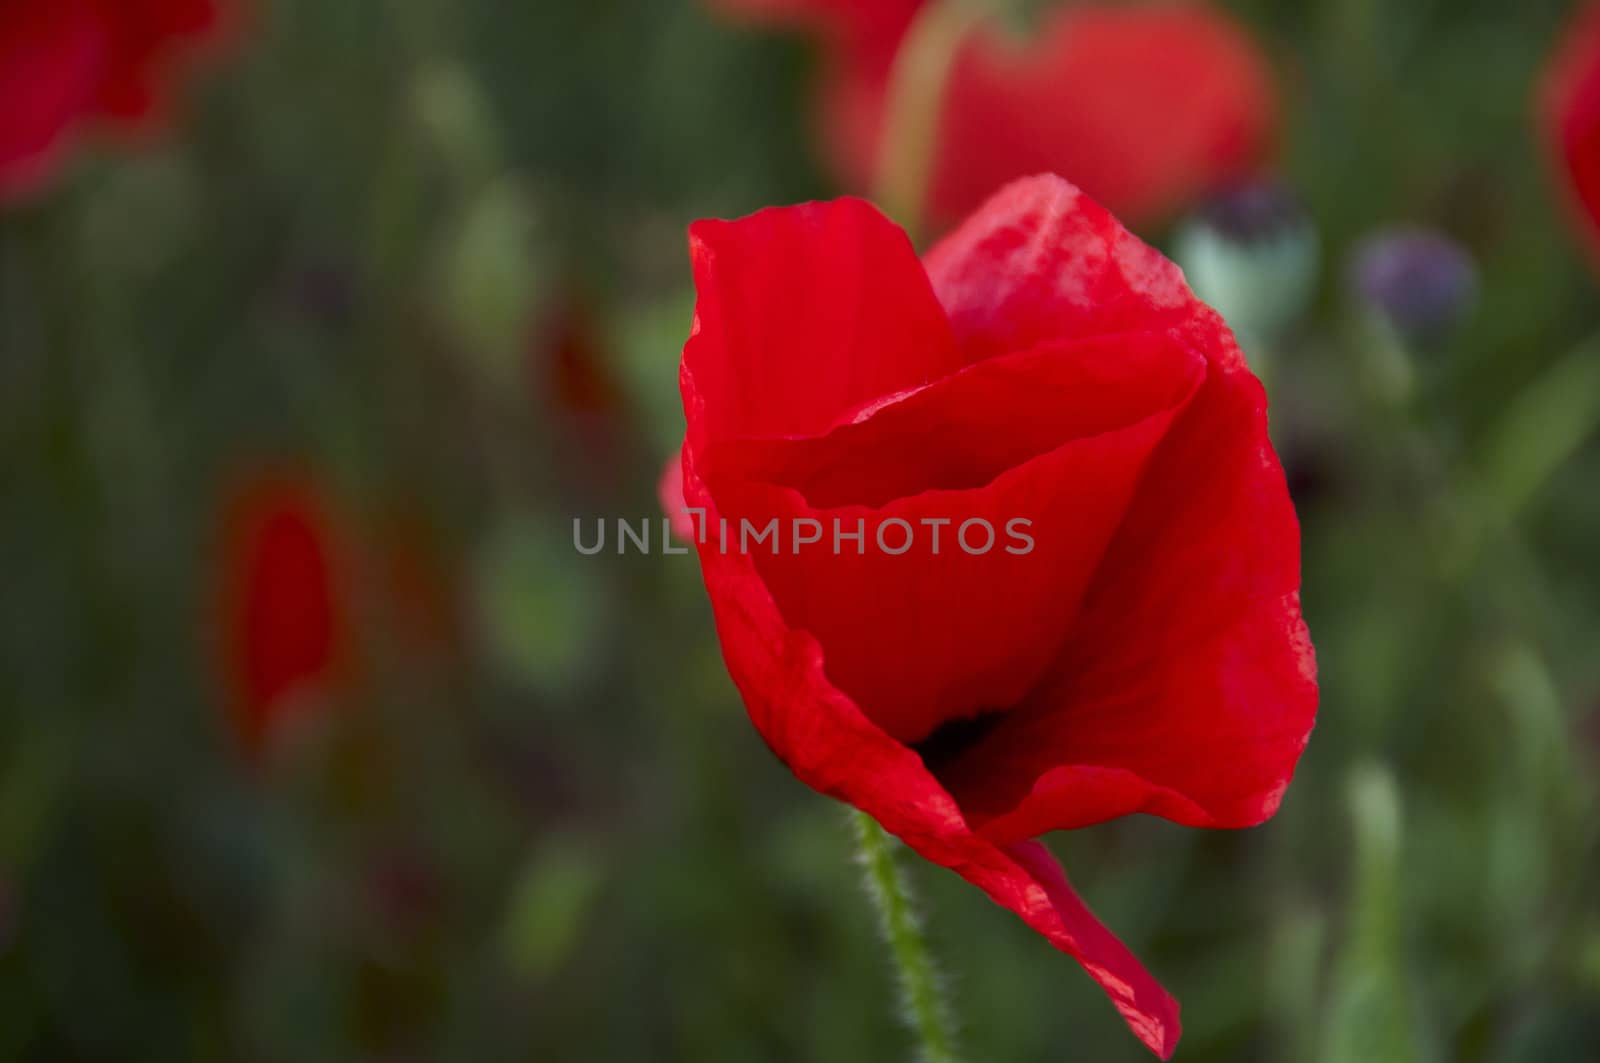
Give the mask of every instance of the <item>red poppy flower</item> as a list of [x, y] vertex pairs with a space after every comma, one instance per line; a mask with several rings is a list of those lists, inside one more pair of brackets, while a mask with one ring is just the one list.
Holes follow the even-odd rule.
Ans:
[[696, 536], [695, 517], [686, 510], [683, 489], [681, 453], [668, 460], [659, 479], [657, 490], [658, 500], [668, 518], [669, 532], [684, 542], [693, 542]]
[[624, 411], [624, 392], [614, 373], [602, 316], [593, 298], [574, 285], [565, 285], [560, 289], [533, 330], [528, 351], [528, 363], [535, 394], [566, 414], [604, 418], [619, 417]]
[[[928, 201], [930, 216], [945, 223], [962, 217], [1010, 179], [1040, 171], [1060, 172], [1120, 216], [1141, 224], [1160, 221], [1217, 187], [1243, 175], [1260, 160], [1273, 131], [1275, 115], [1267, 65], [1244, 31], [1218, 11], [1197, 3], [1123, 5], [1072, 4], [1055, 11], [1029, 42], [1017, 41], [990, 24], [974, 30], [956, 58], [945, 93]], [[836, 163], [850, 182], [865, 188], [875, 172], [888, 77], [858, 64], [829, 92], [827, 118]]]
[[892, 59], [899, 42], [926, 0], [709, 0], [711, 6], [730, 16], [771, 24], [809, 29], [820, 33], [833, 44], [845, 48], [854, 58], [869, 62], [876, 67], [885, 67]]
[[[1272, 137], [1276, 117], [1268, 65], [1244, 30], [1218, 10], [1199, 2], [1123, 4], [1089, 2], [1064, 5], [1050, 14], [1030, 40], [1017, 39], [991, 20], [971, 32], [957, 54], [944, 93], [928, 199], [929, 216], [943, 224], [961, 218], [1009, 180], [1034, 172], [1060, 172], [1115, 213], [1136, 224], [1158, 223], [1215, 188], [1242, 177], [1261, 159]], [[750, 15], [807, 14], [834, 45], [823, 87], [822, 125], [830, 160], [849, 187], [873, 188], [895, 49], [920, 4], [889, 0], [852, 4], [816, 0], [738, 0], [731, 5]]]
[[547, 314], [534, 332], [529, 359], [534, 395], [549, 410], [555, 432], [569, 442], [573, 459], [566, 470], [580, 490], [614, 490], [627, 463], [620, 456], [627, 448], [632, 424], [626, 393], [616, 373], [603, 318], [591, 297], [574, 288], [559, 293]]
[[[1177, 269], [1060, 177], [1036, 177], [1008, 186], [919, 263], [907, 237], [866, 202], [848, 199], [694, 224], [689, 239], [699, 299], [680, 374], [688, 428], [681, 469], [686, 504], [705, 511], [698, 550], [727, 665], [757, 729], [802, 782], [868, 812], [925, 858], [953, 869], [1083, 964], [1149, 1048], [1166, 1058], [1179, 1038], [1178, 1006], [1074, 893], [1036, 836], [1141, 812], [1204, 828], [1254, 826], [1276, 811], [1314, 721], [1315, 661], [1299, 606], [1299, 529], [1267, 431], [1265, 395], [1219, 316], [1195, 299]], [[763, 531], [776, 518], [778, 538], [741, 545], [740, 529]]]
[[1600, 4], [1585, 8], [1571, 25], [1544, 77], [1539, 102], [1539, 118], [1543, 133], [1553, 153], [1557, 169], [1593, 248], [1600, 248]]
[[74, 127], [86, 120], [99, 120], [125, 126], [146, 122], [157, 110], [165, 64], [176, 44], [198, 38], [214, 28], [218, 17], [217, 0], [3, 0], [0, 4], [0, 98], [7, 102], [0, 114], [0, 195], [21, 193], [34, 184], [46, 173], [51, 156]]
[[232, 689], [235, 717], [247, 749], [258, 753], [281, 720], [327, 694], [338, 683], [347, 663], [348, 588], [343, 584], [344, 554], [329, 507], [313, 483], [299, 475], [272, 473], [249, 478], [225, 511], [222, 548], [222, 633], [226, 672]]

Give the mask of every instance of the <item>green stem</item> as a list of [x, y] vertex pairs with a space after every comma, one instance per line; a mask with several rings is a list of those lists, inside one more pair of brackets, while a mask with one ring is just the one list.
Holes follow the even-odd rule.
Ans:
[[[1438, 503], [1441, 511], [1437, 556], [1441, 575], [1452, 582], [1466, 578], [1486, 548], [1498, 539], [1505, 549], [1502, 563], [1523, 570], [1516, 575], [1525, 584], [1543, 585], [1515, 527], [1518, 517], [1600, 427], [1600, 335], [1594, 335], [1576, 347], [1509, 400], [1485, 436], [1477, 463], [1457, 462], [1436, 438], [1438, 434], [1402, 392], [1385, 392], [1383, 385], [1369, 386], [1370, 399], [1389, 416], [1403, 419], [1402, 438], [1435, 472], [1443, 485]], [[1383, 357], [1403, 365], [1411, 354], [1396, 345]]]
[[[1478, 531], [1492, 534], [1504, 531], [1600, 425], [1600, 335], [1587, 340], [1553, 365], [1508, 403], [1487, 439], [1480, 486], [1488, 503], [1490, 527]], [[1478, 542], [1465, 543], [1466, 562]]]
[[908, 1024], [918, 1037], [921, 1063], [959, 1063], [950, 1009], [943, 995], [940, 977], [927, 946], [908, 888], [895, 860], [893, 844], [886, 832], [865, 812], [852, 813], [861, 862], [866, 870], [868, 891], [875, 903], [883, 932], [891, 948], [898, 972]]
[[935, 153], [946, 82], [960, 46], [970, 28], [983, 17], [984, 7], [975, 0], [936, 0], [918, 16], [897, 53], [887, 95], [883, 137], [879, 147], [877, 198], [881, 207], [915, 239], [921, 225]]

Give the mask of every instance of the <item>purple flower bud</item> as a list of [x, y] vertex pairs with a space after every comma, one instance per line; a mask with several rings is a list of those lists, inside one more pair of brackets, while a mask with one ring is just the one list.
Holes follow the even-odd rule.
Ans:
[[1283, 235], [1294, 235], [1308, 223], [1307, 213], [1299, 197], [1285, 182], [1264, 178], [1239, 182], [1221, 191], [1202, 206], [1198, 215], [1199, 221], [1233, 244], [1248, 245], [1272, 241]]
[[1404, 339], [1418, 344], [1440, 339], [1464, 318], [1475, 300], [1479, 275], [1473, 258], [1463, 247], [1442, 234], [1422, 228], [1393, 229], [1370, 236], [1358, 245], [1353, 258], [1351, 284], [1361, 300], [1395, 328]]

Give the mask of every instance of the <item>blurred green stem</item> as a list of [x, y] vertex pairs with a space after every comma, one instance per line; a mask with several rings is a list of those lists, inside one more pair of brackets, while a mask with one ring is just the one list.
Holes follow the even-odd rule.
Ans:
[[904, 880], [895, 861], [893, 842], [875, 820], [862, 811], [852, 813], [861, 861], [866, 871], [868, 891], [875, 903], [885, 937], [889, 943], [897, 967], [909, 1024], [920, 1040], [920, 1063], [958, 1063], [950, 1009], [944, 998], [939, 975], [929, 951]]
[[1592, 336], [1566, 354], [1505, 403], [1497, 419], [1486, 432], [1476, 461], [1461, 460], [1441, 441], [1441, 431], [1429, 422], [1410, 395], [1410, 352], [1393, 335], [1368, 339], [1368, 351], [1407, 379], [1368, 379], [1368, 400], [1397, 420], [1399, 437], [1439, 482], [1438, 555], [1441, 576], [1452, 583], [1464, 579], [1491, 544], [1503, 547], [1500, 561], [1518, 566], [1521, 580], [1543, 584], [1516, 530], [1516, 520], [1600, 426], [1600, 335]]
[[1545, 371], [1509, 403], [1488, 436], [1478, 489], [1483, 497], [1487, 527], [1475, 526], [1452, 560], [1463, 569], [1473, 558], [1484, 537], [1503, 532], [1566, 462], [1600, 426], [1600, 336], [1591, 337]]
[[984, 14], [984, 6], [976, 0], [940, 0], [926, 7], [913, 24], [898, 51], [891, 75], [882, 137], [879, 145], [877, 198], [881, 207], [916, 240], [921, 225], [937, 146], [938, 127], [947, 79], [965, 34]]
[[1347, 778], [1346, 797], [1353, 830], [1354, 869], [1344, 942], [1333, 972], [1321, 1063], [1368, 1063], [1372, 1061], [1418, 1061], [1427, 1059], [1413, 1015], [1409, 974], [1404, 954], [1401, 891], [1403, 868], [1403, 811], [1398, 784], [1390, 770], [1371, 762], [1354, 765]]

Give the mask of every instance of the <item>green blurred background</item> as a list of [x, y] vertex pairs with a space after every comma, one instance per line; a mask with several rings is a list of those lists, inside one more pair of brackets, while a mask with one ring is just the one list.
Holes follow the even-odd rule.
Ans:
[[[656, 515], [655, 479], [681, 431], [675, 366], [693, 307], [683, 229], [691, 219], [835, 194], [814, 153], [810, 90], [819, 59], [804, 37], [744, 28], [668, 0], [258, 0], [234, 51], [195, 81], [169, 135], [137, 152], [82, 154], [45, 198], [0, 217], [0, 1060], [884, 1061], [909, 1056], [842, 809], [794, 782], [749, 726], [724, 670], [693, 557], [576, 556], [572, 517]], [[1194, 832], [1142, 817], [1051, 839], [1085, 897], [1185, 1005], [1181, 1061], [1588, 1061], [1600, 1059], [1600, 445], [1600, 299], [1531, 127], [1532, 87], [1571, 4], [1496, 0], [1261, 0], [1232, 4], [1272, 57], [1285, 111], [1279, 173], [1301, 196], [1321, 236], [1321, 277], [1310, 313], [1268, 351], [1275, 424], [1305, 526], [1305, 607], [1322, 667], [1321, 720], [1280, 816], [1249, 833]], [[250, 755], [230, 715], [216, 607], [222, 511], [243, 470], [289, 464], [309, 474], [380, 553], [393, 526], [420, 549], [427, 648], [419, 651], [379, 595], [356, 606], [361, 674]], [[1149, 1058], [1077, 966], [949, 873], [908, 860], [974, 1061], [1131, 1061]], [[1464, 242], [1479, 263], [1481, 297], [1449, 340], [1408, 352], [1354, 303], [1346, 277], [1350, 249], [1375, 227], [1428, 224]]]

